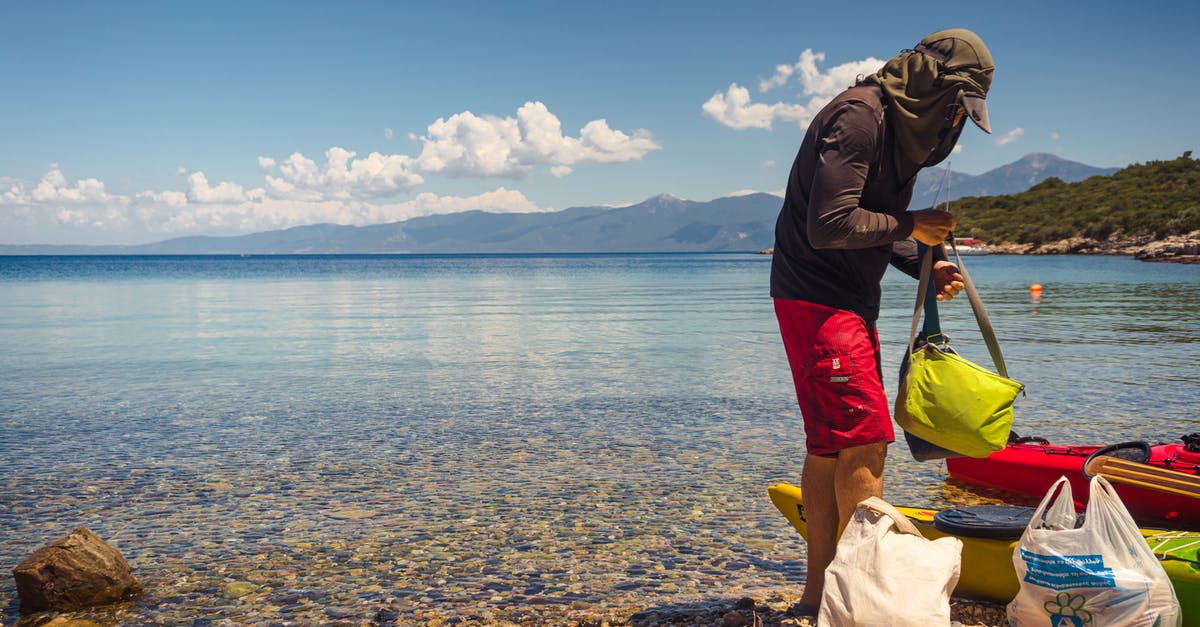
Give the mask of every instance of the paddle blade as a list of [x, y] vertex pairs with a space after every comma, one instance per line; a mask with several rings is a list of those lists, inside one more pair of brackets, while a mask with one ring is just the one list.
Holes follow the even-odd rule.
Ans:
[[1200, 477], [1177, 471], [1110, 456], [1096, 456], [1088, 461], [1084, 469], [1085, 474], [1089, 476], [1100, 475], [1113, 482], [1179, 495], [1200, 499]]

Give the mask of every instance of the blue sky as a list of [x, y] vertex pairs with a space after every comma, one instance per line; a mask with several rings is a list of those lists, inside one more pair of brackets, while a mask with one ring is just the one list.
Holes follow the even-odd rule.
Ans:
[[978, 3], [559, 1], [549, 2], [7, 2], [0, 25], [0, 147], [0, 244], [133, 244], [195, 234], [228, 235], [325, 222], [362, 225], [463, 210], [550, 211], [574, 206], [630, 204], [661, 193], [701, 201], [752, 190], [779, 193], [810, 115], [849, 82], [937, 29], [972, 28], [988, 43], [998, 66], [988, 102], [994, 135], [968, 128], [952, 161], [954, 169], [975, 175], [1038, 151], [1105, 168], [1174, 157], [1200, 147], [1196, 40], [1200, 32], [1200, 2]]

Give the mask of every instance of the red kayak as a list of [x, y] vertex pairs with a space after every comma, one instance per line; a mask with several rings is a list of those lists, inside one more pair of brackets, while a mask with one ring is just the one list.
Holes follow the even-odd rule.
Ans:
[[[1041, 498], [1060, 476], [1069, 478], [1077, 507], [1082, 510], [1088, 495], [1088, 479], [1082, 470], [1090, 455], [1111, 455], [1195, 475], [1200, 475], [1200, 432], [1183, 437], [1183, 443], [1151, 445], [1145, 442], [1129, 442], [1108, 446], [1068, 446], [1051, 444], [1040, 438], [1016, 438], [1003, 449], [985, 458], [955, 457], [945, 460], [950, 476], [963, 482]], [[1144, 523], [1164, 524], [1178, 528], [1200, 528], [1200, 499], [1122, 484], [1113, 484], [1132, 517]]]

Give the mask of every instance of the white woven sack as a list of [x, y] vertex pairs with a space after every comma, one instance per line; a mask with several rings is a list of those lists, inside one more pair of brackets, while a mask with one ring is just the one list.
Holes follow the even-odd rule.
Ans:
[[962, 543], [958, 538], [946, 537], [931, 541], [923, 537], [912, 523], [891, 505], [875, 496], [858, 504], [838, 543], [834, 559], [826, 570], [825, 583], [817, 624], [821, 627], [947, 627], [951, 624], [949, 599], [960, 575]]
[[1083, 521], [1077, 528], [1069, 481], [1063, 476], [1051, 487], [1036, 510], [1013, 555], [1013, 561], [1020, 585], [1018, 594], [1007, 606], [1009, 623], [1014, 626], [1091, 627], [1115, 626], [1128, 627], [1178, 627], [1182, 620], [1179, 605], [1170, 581], [1116, 492], [1103, 477], [1096, 476], [1091, 479], [1089, 499]]

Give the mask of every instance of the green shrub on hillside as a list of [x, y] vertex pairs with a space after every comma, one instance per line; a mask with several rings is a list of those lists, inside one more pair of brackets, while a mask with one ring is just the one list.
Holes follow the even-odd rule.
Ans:
[[1052, 177], [1021, 193], [1003, 196], [965, 197], [951, 203], [951, 207], [958, 220], [957, 236], [978, 238], [993, 243], [1043, 244], [1080, 235], [1102, 241], [1111, 235], [1164, 237], [1200, 230], [1200, 160], [1191, 159], [1191, 150], [1169, 161], [1153, 161], [1128, 167], [1109, 176], [1097, 176], [1071, 184]]

